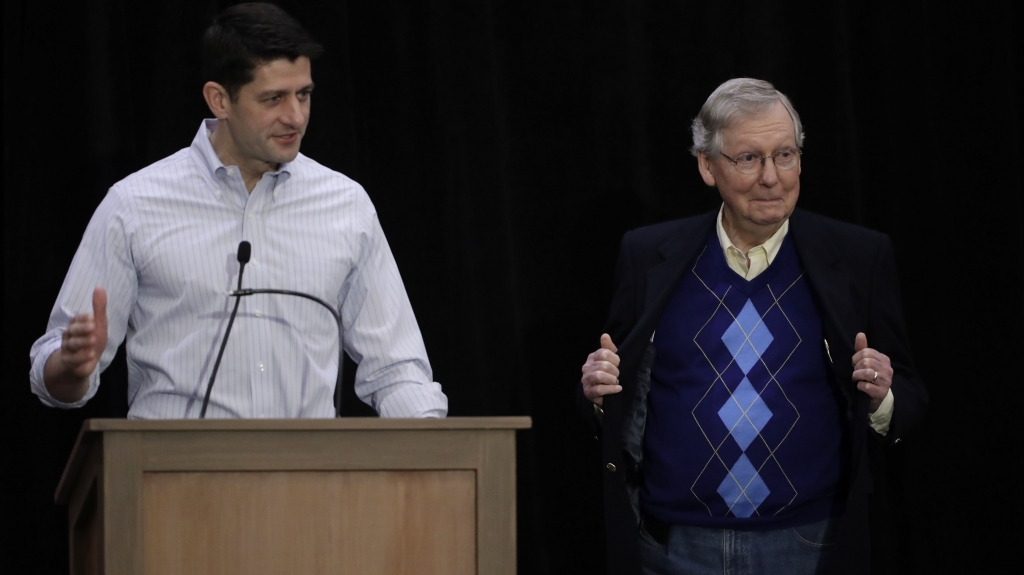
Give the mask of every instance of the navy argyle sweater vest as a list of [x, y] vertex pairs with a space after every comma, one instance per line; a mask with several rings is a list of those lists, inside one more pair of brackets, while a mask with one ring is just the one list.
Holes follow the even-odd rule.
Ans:
[[677, 288], [665, 310], [652, 340], [656, 353], [652, 368], [644, 442], [642, 510], [665, 523], [750, 530], [783, 528], [821, 520], [841, 512], [847, 466], [843, 401], [831, 370], [822, 334], [821, 321], [790, 236], [786, 237], [771, 266], [750, 282], [729, 269], [714, 230], [704, 249]]

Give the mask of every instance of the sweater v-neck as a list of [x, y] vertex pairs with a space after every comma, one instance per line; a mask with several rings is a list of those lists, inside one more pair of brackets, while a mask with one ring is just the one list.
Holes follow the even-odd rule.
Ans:
[[741, 276], [731, 268], [726, 260], [724, 252], [717, 237], [717, 233], [713, 233], [707, 242], [711, 250], [715, 270], [722, 278], [736, 289], [748, 297], [760, 290], [774, 278], [794, 254], [791, 237], [787, 233], [777, 255], [764, 271], [755, 277], [749, 280]]

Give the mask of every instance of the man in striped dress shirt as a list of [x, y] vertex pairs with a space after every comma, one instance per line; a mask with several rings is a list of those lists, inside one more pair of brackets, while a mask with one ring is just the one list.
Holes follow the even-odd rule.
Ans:
[[204, 35], [204, 97], [215, 118], [203, 122], [191, 146], [115, 183], [92, 217], [52, 311], [47, 331], [32, 347], [31, 388], [47, 406], [80, 407], [97, 392], [101, 371], [110, 363], [121, 341], [127, 338], [130, 418], [193, 418], [199, 415], [206, 387], [234, 300], [227, 293], [237, 284], [240, 267], [235, 255], [241, 240], [250, 242], [253, 254], [244, 274], [244, 287], [289, 289], [315, 295], [340, 311], [344, 335], [340, 344], [335, 320], [317, 304], [301, 298], [262, 293], [243, 299], [211, 395], [207, 416], [224, 418], [295, 417], [333, 417], [333, 395], [339, 345], [357, 362], [356, 394], [385, 417], [445, 417], [448, 401], [433, 377], [416, 319], [372, 204], [360, 185], [298, 153], [309, 118], [312, 83], [310, 61], [322, 51], [302, 26], [274, 5], [248, 4], [226, 9]]

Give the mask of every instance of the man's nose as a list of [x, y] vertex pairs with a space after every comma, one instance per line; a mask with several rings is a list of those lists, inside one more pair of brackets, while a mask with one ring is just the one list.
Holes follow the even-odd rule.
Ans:
[[774, 186], [778, 181], [778, 176], [777, 169], [775, 165], [774, 158], [769, 157], [762, 160], [762, 167], [759, 180], [764, 186], [769, 187]]
[[302, 102], [295, 98], [290, 98], [286, 103], [286, 107], [281, 119], [282, 123], [296, 128], [300, 128], [305, 125], [306, 120], [308, 113], [307, 109]]

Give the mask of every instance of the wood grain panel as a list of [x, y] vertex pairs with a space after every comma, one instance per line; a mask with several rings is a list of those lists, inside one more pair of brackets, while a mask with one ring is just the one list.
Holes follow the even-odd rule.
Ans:
[[218, 573], [223, 574], [325, 574], [329, 573], [388, 574], [476, 574], [476, 473], [471, 470], [437, 470], [427, 471], [155, 472], [143, 473], [144, 562], [146, 575]]

